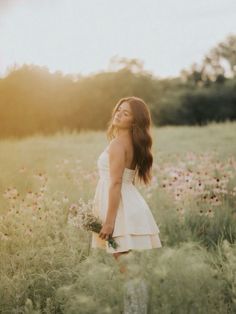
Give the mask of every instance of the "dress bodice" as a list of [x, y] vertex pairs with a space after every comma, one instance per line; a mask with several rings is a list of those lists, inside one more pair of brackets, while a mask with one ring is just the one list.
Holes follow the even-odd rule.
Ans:
[[[109, 166], [109, 154], [107, 150], [104, 150], [100, 155], [97, 161], [98, 170], [99, 172], [99, 176], [101, 179], [105, 179], [109, 180], [110, 179]], [[123, 173], [122, 182], [128, 183], [132, 183], [133, 180], [135, 175], [135, 169], [133, 169], [125, 168]]]

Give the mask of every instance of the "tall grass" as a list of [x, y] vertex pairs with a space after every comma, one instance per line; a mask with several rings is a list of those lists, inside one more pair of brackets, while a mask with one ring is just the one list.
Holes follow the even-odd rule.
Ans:
[[80, 230], [68, 223], [68, 216], [82, 196], [85, 202], [93, 198], [98, 176], [96, 165], [98, 156], [108, 143], [103, 132], [59, 133], [46, 138], [40, 135], [19, 140], [4, 140], [0, 142], [0, 168], [1, 172], [0, 199], [0, 313], [122, 313], [124, 305], [124, 291], [127, 281], [135, 278], [136, 282], [144, 280], [148, 283], [148, 313], [235, 313], [236, 309], [235, 271], [236, 251], [235, 245], [236, 229], [235, 219], [236, 185], [236, 153], [234, 144], [236, 131], [236, 123], [212, 124], [205, 127], [166, 127], [153, 130], [154, 154], [153, 180], [151, 185], [146, 187], [142, 185], [137, 187], [148, 202], [159, 227], [163, 247], [159, 249], [132, 252], [120, 258], [120, 262], [126, 264], [128, 271], [125, 275], [120, 273], [117, 261], [104, 251], [90, 248], [91, 234]]

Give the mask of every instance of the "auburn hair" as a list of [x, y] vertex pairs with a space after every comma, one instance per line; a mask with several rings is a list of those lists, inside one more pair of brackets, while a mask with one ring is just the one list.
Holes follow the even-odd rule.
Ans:
[[141, 182], [143, 181], [146, 185], [150, 183], [152, 176], [151, 169], [152, 171], [153, 158], [151, 150], [152, 146], [152, 141], [151, 132], [152, 123], [150, 111], [146, 103], [140, 98], [133, 96], [129, 97], [121, 98], [117, 103], [112, 111], [111, 118], [108, 123], [107, 136], [108, 140], [112, 140], [116, 135], [117, 128], [112, 123], [115, 115], [120, 105], [124, 102], [128, 102], [130, 106], [134, 119], [133, 124], [131, 129], [133, 149], [134, 149], [134, 155], [132, 165], [135, 165], [135, 174], [137, 173], [139, 181]]

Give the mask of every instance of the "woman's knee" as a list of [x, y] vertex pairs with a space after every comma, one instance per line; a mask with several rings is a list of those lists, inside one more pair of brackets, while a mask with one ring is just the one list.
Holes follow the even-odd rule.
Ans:
[[113, 256], [117, 259], [120, 255], [129, 253], [131, 250], [127, 250], [129, 251], [117, 252], [118, 253], [113, 253]]

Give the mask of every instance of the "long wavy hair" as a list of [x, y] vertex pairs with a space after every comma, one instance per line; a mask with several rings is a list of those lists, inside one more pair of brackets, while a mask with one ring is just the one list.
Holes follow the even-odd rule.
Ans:
[[153, 158], [151, 150], [152, 146], [151, 128], [153, 124], [152, 125], [151, 115], [148, 107], [144, 101], [140, 98], [133, 96], [129, 97], [121, 98], [115, 106], [112, 112], [111, 118], [108, 123], [107, 136], [108, 140], [111, 140], [116, 137], [117, 129], [112, 123], [114, 117], [118, 108], [124, 102], [128, 102], [131, 108], [133, 115], [134, 119], [131, 130], [132, 141], [134, 152], [134, 157], [131, 165], [135, 165], [135, 175], [137, 174], [139, 181], [145, 184], [149, 184], [152, 178], [152, 171]]

